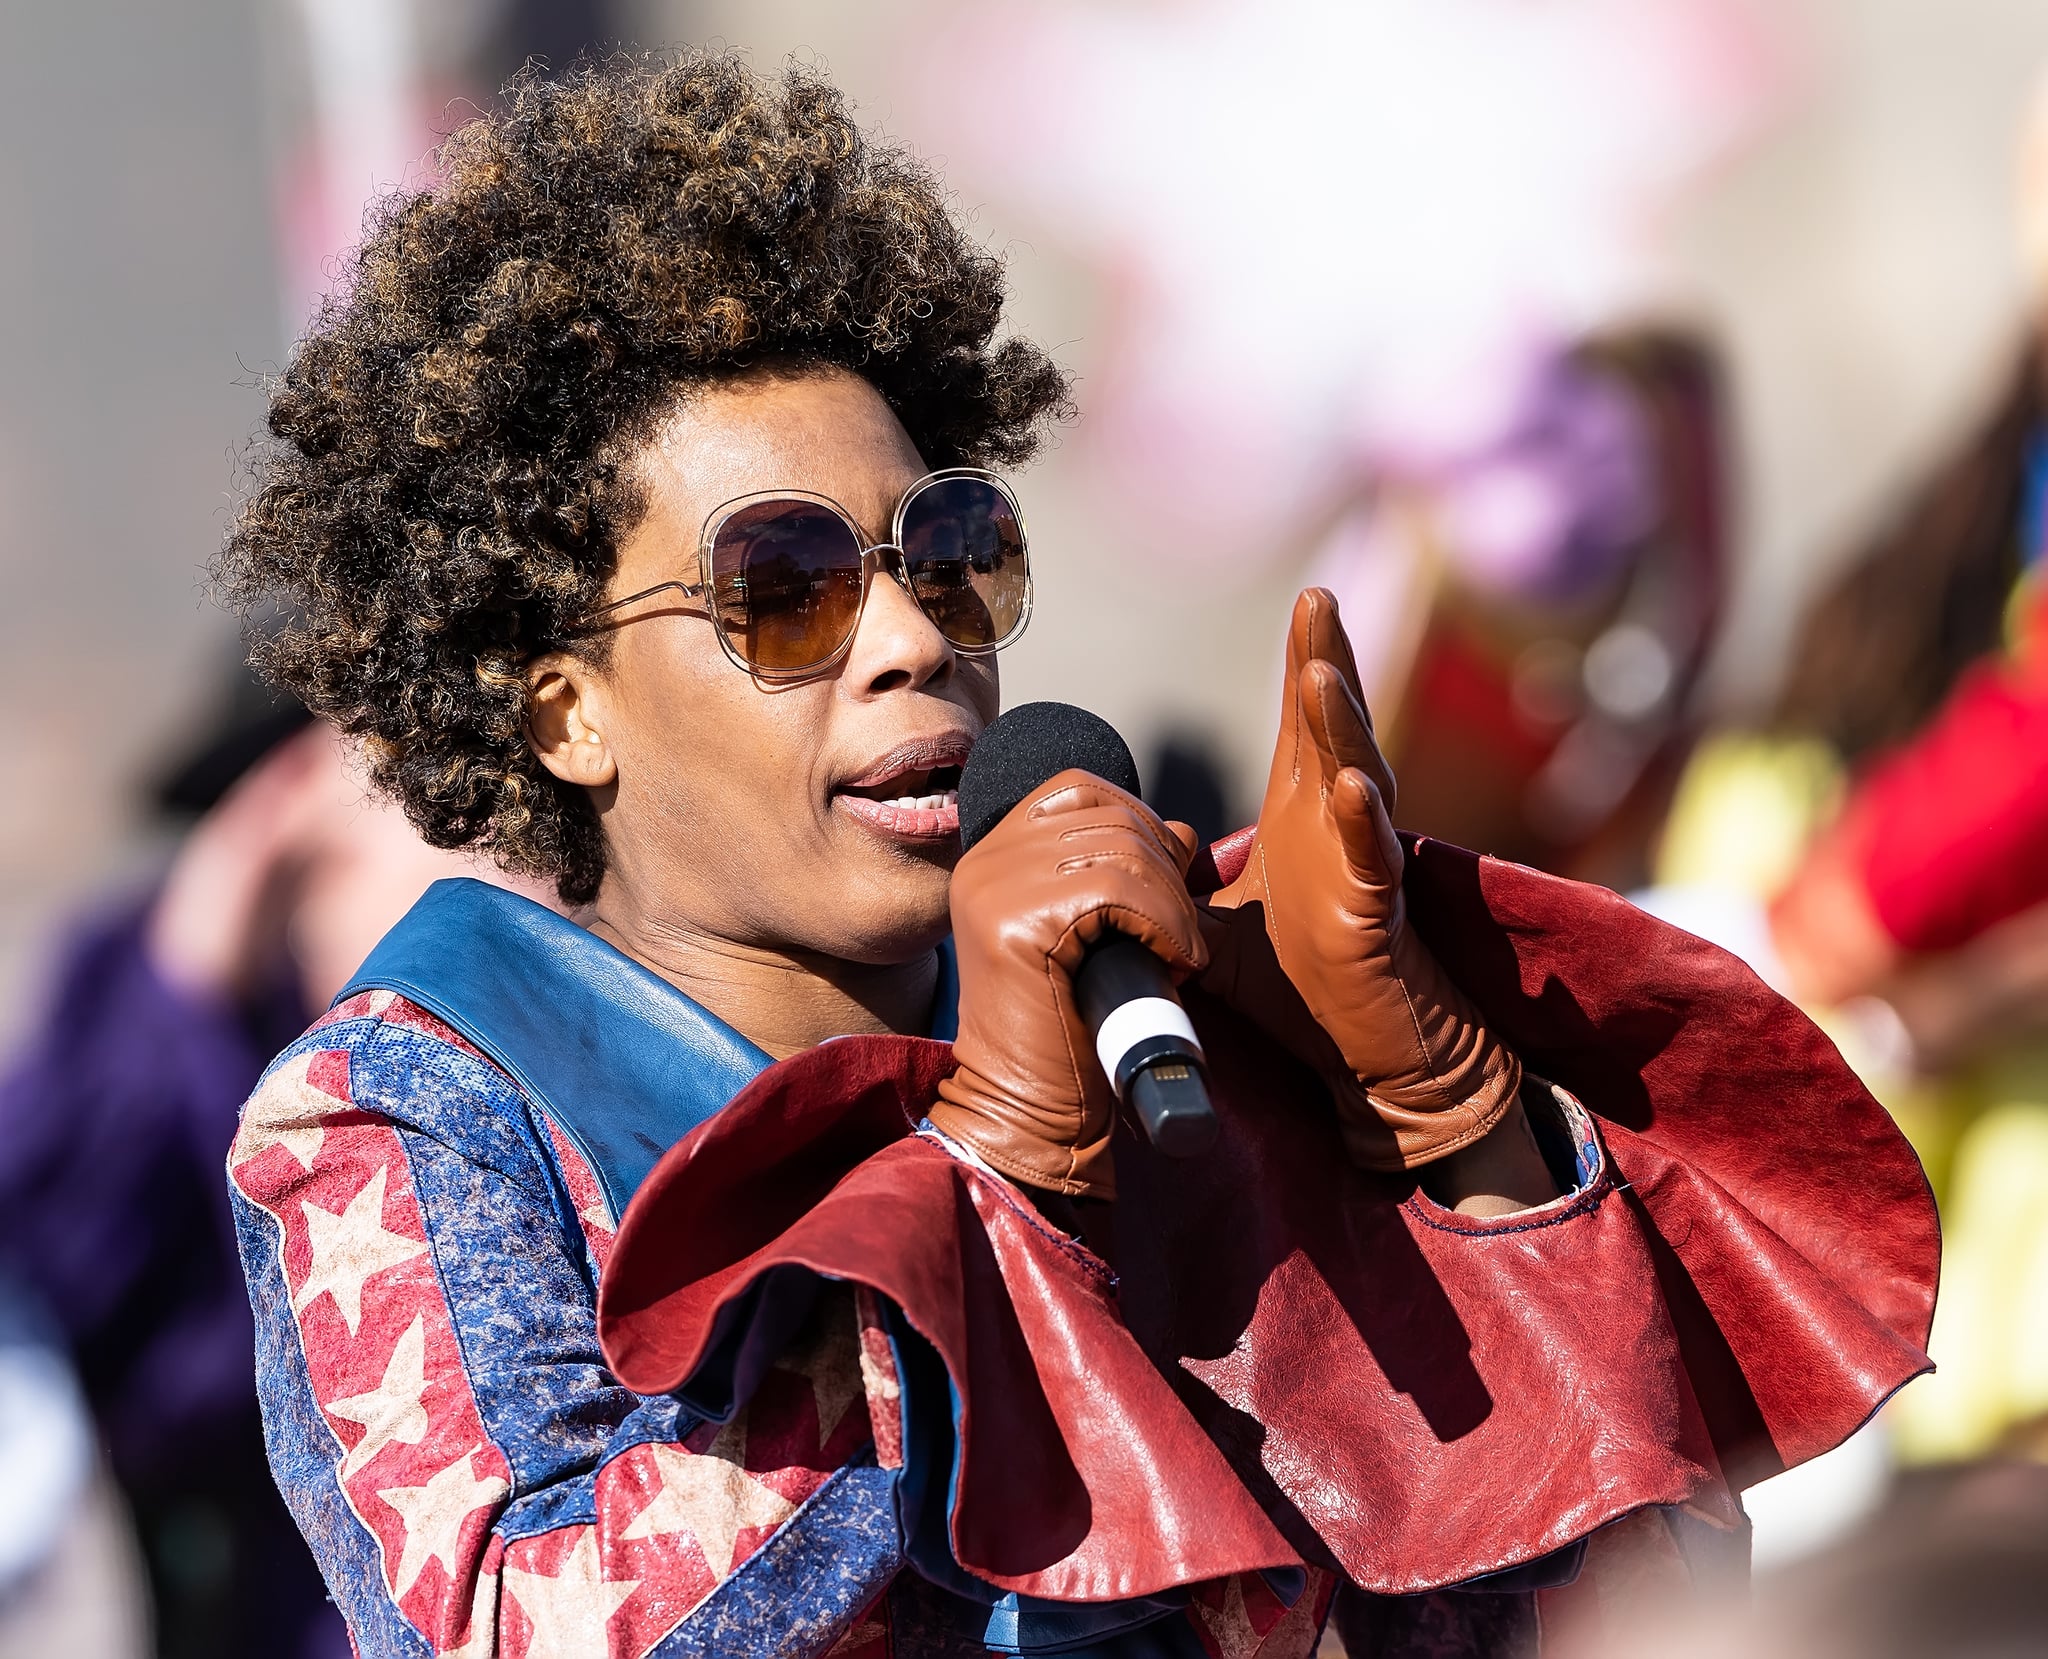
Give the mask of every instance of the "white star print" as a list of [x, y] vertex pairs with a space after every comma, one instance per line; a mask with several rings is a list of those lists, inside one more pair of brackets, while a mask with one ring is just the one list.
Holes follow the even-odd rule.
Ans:
[[866, 1392], [851, 1297], [836, 1295], [822, 1307], [814, 1339], [808, 1346], [791, 1354], [782, 1364], [806, 1376], [812, 1385], [817, 1412], [820, 1448], [827, 1442], [850, 1406]]
[[604, 1631], [611, 1616], [638, 1587], [639, 1580], [605, 1581], [594, 1527], [586, 1527], [555, 1576], [543, 1576], [508, 1566], [502, 1572], [505, 1588], [530, 1619], [534, 1632], [527, 1659], [596, 1659], [609, 1651]]
[[294, 1311], [303, 1311], [323, 1293], [331, 1293], [352, 1337], [360, 1327], [362, 1290], [367, 1279], [426, 1253], [426, 1244], [388, 1232], [381, 1224], [386, 1172], [381, 1166], [339, 1216], [304, 1201], [301, 1206], [312, 1249], [312, 1268], [293, 1302]]
[[385, 1446], [394, 1441], [416, 1445], [425, 1437], [429, 1419], [420, 1401], [425, 1387], [423, 1315], [419, 1315], [398, 1340], [379, 1386], [369, 1393], [334, 1400], [328, 1407], [330, 1414], [358, 1423], [366, 1428], [363, 1437], [344, 1459], [341, 1472], [346, 1478], [365, 1465]]
[[1311, 1579], [1309, 1586], [1267, 1634], [1261, 1645], [1277, 1653], [1305, 1651], [1305, 1644], [1313, 1633], [1318, 1595], [1315, 1581]]
[[623, 1537], [629, 1540], [685, 1531], [695, 1537], [716, 1582], [730, 1576], [738, 1533], [749, 1527], [778, 1526], [796, 1506], [744, 1470], [744, 1419], [722, 1426], [709, 1448], [700, 1455], [659, 1443], [648, 1446], [663, 1479], [662, 1489], [626, 1528]]
[[460, 1646], [443, 1649], [439, 1659], [490, 1659], [497, 1646], [497, 1596], [499, 1580], [496, 1574], [479, 1575], [470, 1609], [468, 1625], [469, 1636]]
[[424, 1486], [378, 1490], [377, 1496], [399, 1514], [404, 1523], [404, 1546], [393, 1582], [393, 1599], [403, 1598], [417, 1581], [429, 1559], [438, 1560], [452, 1573], [457, 1559], [463, 1525], [469, 1516], [508, 1491], [508, 1482], [494, 1474], [477, 1480], [471, 1471], [471, 1451], [430, 1478]]
[[1253, 1628], [1245, 1604], [1242, 1580], [1234, 1574], [1227, 1582], [1223, 1606], [1216, 1610], [1199, 1601], [1194, 1604], [1198, 1614], [1217, 1646], [1221, 1659], [1253, 1659], [1261, 1645], [1261, 1639]]
[[900, 1385], [894, 1373], [893, 1366], [886, 1363], [884, 1356], [871, 1351], [864, 1340], [859, 1347], [859, 1368], [864, 1390], [872, 1406], [877, 1400], [892, 1411], [900, 1398]]
[[229, 1156], [230, 1167], [237, 1167], [274, 1146], [282, 1145], [308, 1173], [325, 1139], [321, 1118], [346, 1108], [347, 1103], [311, 1084], [308, 1071], [322, 1051], [314, 1051], [302, 1056], [274, 1074], [248, 1103]]

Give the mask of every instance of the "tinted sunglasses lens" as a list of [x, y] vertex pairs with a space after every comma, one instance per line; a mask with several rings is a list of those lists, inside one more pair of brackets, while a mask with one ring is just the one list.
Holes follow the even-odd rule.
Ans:
[[977, 478], [941, 478], [923, 487], [904, 508], [901, 533], [904, 567], [917, 601], [934, 624], [952, 644], [969, 647], [998, 645], [1011, 638], [1023, 620], [1028, 589], [1028, 568], [1023, 530], [1009, 497], [993, 483]]
[[798, 500], [760, 502], [739, 508], [725, 519], [713, 537], [710, 580], [713, 614], [720, 629], [748, 665], [774, 673], [816, 667], [833, 657], [852, 635], [859, 616], [862, 588], [862, 560], [859, 540], [847, 524], [827, 507]]

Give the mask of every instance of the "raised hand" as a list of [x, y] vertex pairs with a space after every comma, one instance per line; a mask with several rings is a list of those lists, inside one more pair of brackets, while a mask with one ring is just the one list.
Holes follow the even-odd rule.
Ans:
[[1212, 963], [1202, 982], [1323, 1073], [1336, 1103], [1348, 1152], [1361, 1166], [1386, 1170], [1417, 1168], [1479, 1141], [1515, 1104], [1522, 1068], [1408, 925], [1401, 890], [1403, 856], [1391, 822], [1396, 783], [1378, 747], [1333, 595], [1311, 588], [1298, 597], [1291, 620], [1279, 737], [1253, 846], [1241, 876], [1210, 899], [1204, 922]]

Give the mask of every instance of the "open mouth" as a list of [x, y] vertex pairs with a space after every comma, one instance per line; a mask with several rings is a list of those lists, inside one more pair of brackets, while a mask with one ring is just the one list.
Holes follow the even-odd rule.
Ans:
[[910, 840], [939, 840], [957, 836], [959, 826], [957, 790], [968, 741], [964, 738], [919, 746], [887, 758], [861, 779], [839, 786], [834, 793], [835, 804], [875, 830], [895, 838]]

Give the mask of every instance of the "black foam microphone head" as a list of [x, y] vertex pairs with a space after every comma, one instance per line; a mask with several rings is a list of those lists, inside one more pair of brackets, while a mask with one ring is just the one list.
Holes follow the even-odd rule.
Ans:
[[970, 848], [1027, 796], [1059, 772], [1077, 767], [1136, 796], [1141, 792], [1137, 768], [1128, 746], [1110, 724], [1084, 709], [1057, 702], [1036, 702], [1018, 706], [997, 718], [982, 734], [967, 760], [958, 787], [958, 810], [963, 847]]

